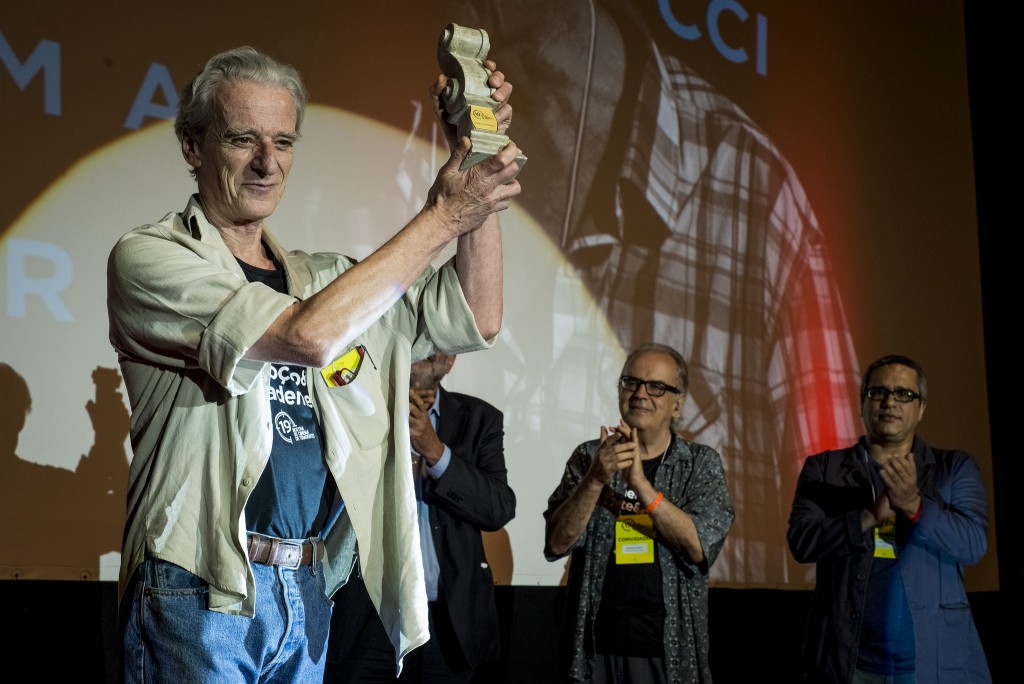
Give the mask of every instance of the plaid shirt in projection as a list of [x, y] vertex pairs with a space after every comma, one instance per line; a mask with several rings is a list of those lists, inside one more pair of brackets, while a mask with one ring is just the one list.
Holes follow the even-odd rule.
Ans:
[[652, 46], [645, 66], [618, 184], [615, 208], [620, 232], [618, 236], [577, 235], [569, 248], [610, 243], [610, 256], [601, 263], [582, 270], [626, 348], [649, 338], [678, 347], [689, 362], [691, 388], [683, 413], [682, 434], [722, 453], [737, 513], [736, 522], [712, 576], [723, 583], [771, 585], [811, 581], [813, 566], [798, 566], [787, 552], [784, 533], [796, 479], [804, 457], [856, 441], [858, 365], [838, 292], [830, 277], [823, 235], [798, 178], [770, 140], [739, 108], [683, 64]]

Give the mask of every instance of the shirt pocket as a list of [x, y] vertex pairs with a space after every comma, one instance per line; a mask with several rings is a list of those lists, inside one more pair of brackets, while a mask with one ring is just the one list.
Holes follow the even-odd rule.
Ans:
[[326, 395], [332, 403], [347, 434], [351, 436], [357, 446], [364, 450], [380, 448], [385, 441], [390, 429], [390, 412], [385, 396], [384, 378], [371, 358], [372, 350], [368, 350], [361, 363], [355, 377], [342, 386], [327, 387]]

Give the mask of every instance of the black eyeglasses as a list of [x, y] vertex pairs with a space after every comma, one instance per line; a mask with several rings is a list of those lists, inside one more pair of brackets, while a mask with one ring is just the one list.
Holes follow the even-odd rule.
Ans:
[[662, 396], [667, 392], [671, 392], [675, 394], [681, 394], [682, 392], [679, 388], [657, 381], [644, 380], [630, 376], [623, 375], [619, 379], [619, 390], [630, 393], [636, 392], [642, 386], [646, 387], [647, 394], [653, 397], [658, 397]]
[[919, 393], [903, 388], [898, 388], [891, 390], [884, 387], [871, 387], [866, 390], [866, 397], [871, 400], [881, 402], [885, 401], [890, 394], [898, 403], [909, 403], [921, 397]]

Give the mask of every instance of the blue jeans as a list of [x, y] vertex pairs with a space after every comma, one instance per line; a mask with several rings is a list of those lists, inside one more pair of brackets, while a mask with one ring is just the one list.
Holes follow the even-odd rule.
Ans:
[[247, 683], [254, 682], [322, 682], [326, 659], [325, 655], [332, 603], [326, 594], [320, 562], [293, 570], [252, 563], [256, 584], [256, 606], [254, 618], [207, 610], [207, 584], [195, 575], [171, 563], [149, 557], [136, 572], [124, 595], [123, 618], [124, 675], [126, 683], [163, 682], [178, 684], [189, 682]]

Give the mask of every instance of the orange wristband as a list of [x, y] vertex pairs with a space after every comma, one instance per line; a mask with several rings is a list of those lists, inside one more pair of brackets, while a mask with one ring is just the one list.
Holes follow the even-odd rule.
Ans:
[[663, 500], [664, 496], [662, 492], [658, 492], [658, 494], [652, 502], [646, 507], [642, 510], [646, 513], [651, 513], [660, 503]]

